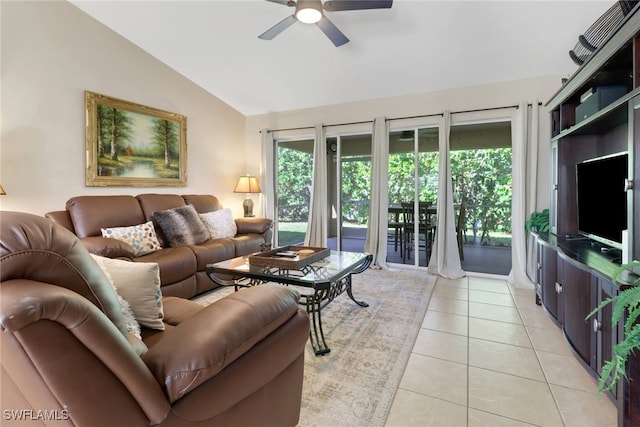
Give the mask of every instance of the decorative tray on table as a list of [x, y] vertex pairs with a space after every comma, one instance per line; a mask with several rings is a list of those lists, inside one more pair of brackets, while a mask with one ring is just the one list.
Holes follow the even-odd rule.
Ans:
[[299, 269], [310, 264], [326, 257], [330, 255], [330, 250], [327, 248], [299, 246], [285, 246], [266, 251], [253, 254], [248, 257], [249, 263], [255, 265], [283, 268], [284, 269]]

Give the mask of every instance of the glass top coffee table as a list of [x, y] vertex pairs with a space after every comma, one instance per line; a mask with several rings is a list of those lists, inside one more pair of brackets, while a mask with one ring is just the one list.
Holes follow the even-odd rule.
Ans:
[[223, 286], [246, 287], [258, 285], [268, 282], [272, 282], [309, 288], [309, 293], [301, 293], [300, 305], [305, 306], [311, 322], [310, 340], [316, 355], [323, 355], [330, 352], [323, 333], [321, 312], [323, 308], [339, 295], [346, 291], [350, 299], [363, 308], [369, 305], [365, 302], [356, 300], [353, 295], [351, 276], [367, 269], [372, 261], [372, 255], [365, 253], [338, 251], [331, 251], [327, 257], [297, 269], [250, 264], [249, 256], [239, 257], [213, 264], [207, 265], [207, 276], [216, 283]]

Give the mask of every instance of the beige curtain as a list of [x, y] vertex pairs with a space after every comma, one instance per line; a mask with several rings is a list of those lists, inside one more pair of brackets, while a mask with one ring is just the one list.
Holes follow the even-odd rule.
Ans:
[[[534, 285], [526, 274], [527, 254], [527, 238], [524, 225], [526, 220], [537, 208], [537, 187], [538, 149], [539, 137], [538, 133], [539, 117], [539, 106], [537, 101], [529, 106], [523, 101], [514, 112], [512, 118], [512, 214], [512, 268], [508, 277], [509, 283], [533, 287]], [[530, 250], [528, 255], [533, 256]]]
[[275, 151], [273, 134], [266, 129], [262, 129], [261, 134], [262, 162], [261, 166], [260, 181], [262, 193], [260, 206], [261, 208], [261, 215], [274, 220], [274, 212], [275, 208], [274, 203], [275, 185], [274, 181], [275, 173], [274, 169], [275, 161]]
[[369, 207], [368, 225], [365, 242], [365, 251], [373, 255], [373, 266], [388, 270], [386, 262], [387, 252], [388, 196], [389, 129], [385, 117], [379, 117], [374, 120], [373, 128], [372, 147], [371, 197]]
[[326, 247], [328, 235], [328, 199], [326, 181], [327, 183], [327, 150], [326, 139], [323, 125], [320, 124], [315, 126], [315, 133], [314, 148], [311, 196], [309, 220], [305, 237], [305, 245], [317, 247]]
[[431, 256], [428, 267], [428, 271], [433, 274], [437, 274], [443, 277], [453, 279], [462, 277], [466, 274], [462, 269], [458, 250], [456, 234], [456, 220], [453, 203], [453, 195], [450, 162], [450, 143], [449, 143], [451, 120], [450, 111], [444, 111], [439, 134], [439, 172], [436, 232]]

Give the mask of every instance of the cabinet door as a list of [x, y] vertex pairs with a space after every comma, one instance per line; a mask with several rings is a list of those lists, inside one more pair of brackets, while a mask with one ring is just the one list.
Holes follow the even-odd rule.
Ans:
[[[599, 311], [592, 319], [592, 326], [596, 334], [597, 343], [596, 360], [596, 371], [599, 376], [601, 374], [603, 365], [607, 362], [613, 359], [613, 347], [617, 344], [619, 335], [622, 336], [622, 323], [614, 327], [612, 319], [614, 304], [609, 304]], [[618, 294], [618, 288], [610, 281], [598, 276], [598, 305], [609, 298]], [[612, 394], [617, 397], [617, 390], [614, 390]]]
[[596, 352], [596, 341], [591, 322], [585, 319], [595, 306], [597, 299], [597, 279], [590, 272], [578, 267], [562, 256], [558, 256], [558, 275], [563, 305], [563, 327], [566, 337], [578, 355], [595, 371], [596, 360], [593, 356]]
[[630, 256], [628, 261], [635, 260], [640, 260], [640, 96], [636, 96], [633, 100], [633, 137], [630, 143], [630, 148], [629, 153], [632, 154], [630, 161], [632, 164], [630, 170], [630, 178], [633, 187], [629, 194], [628, 202], [629, 202], [628, 210], [629, 226], [629, 240], [628, 247]]
[[535, 284], [535, 301], [537, 305], [542, 305], [542, 290], [541, 277], [542, 261], [542, 257], [541, 253], [543, 246], [542, 242], [534, 236], [535, 242], [533, 247], [533, 251], [534, 255], [532, 261], [535, 271], [533, 274], [533, 277], [529, 277]]
[[543, 305], [550, 314], [558, 321], [562, 323], [562, 313], [559, 309], [560, 295], [558, 292], [557, 279], [557, 251], [552, 247], [541, 244], [539, 257], [540, 267], [539, 281], [542, 292]]

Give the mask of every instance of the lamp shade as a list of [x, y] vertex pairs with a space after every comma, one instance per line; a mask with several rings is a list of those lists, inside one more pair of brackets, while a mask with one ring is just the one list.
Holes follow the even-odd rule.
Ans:
[[6, 195], [6, 193], [2, 186], [0, 184], [0, 195]]
[[261, 189], [257, 179], [255, 176], [248, 175], [240, 177], [236, 186], [234, 190], [235, 193], [260, 193]]

